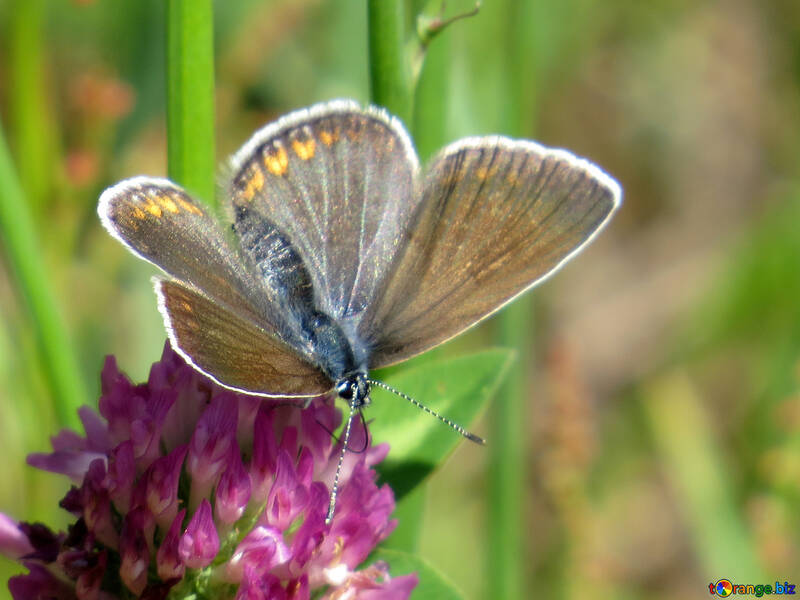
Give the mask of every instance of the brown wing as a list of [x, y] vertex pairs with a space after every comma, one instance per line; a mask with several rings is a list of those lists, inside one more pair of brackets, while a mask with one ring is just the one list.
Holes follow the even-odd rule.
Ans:
[[483, 319], [554, 272], [593, 238], [620, 204], [621, 192], [618, 184], [597, 167], [562, 150], [549, 150], [534, 143], [497, 138], [466, 138], [445, 149], [431, 164], [425, 176], [422, 201], [409, 229], [403, 254], [399, 257], [372, 312], [361, 321], [360, 337], [372, 347], [370, 367], [380, 367], [406, 359], [449, 339]]
[[307, 397], [319, 395], [331, 389], [332, 385], [319, 369], [307, 362], [294, 350], [275, 336], [247, 319], [235, 314], [198, 292], [176, 281], [153, 278], [159, 305], [172, 346], [193, 366], [222, 385], [246, 393], [274, 397], [303, 396]]
[[334, 101], [291, 113], [261, 130], [233, 157], [228, 212], [244, 252], [257, 264], [260, 259], [260, 248], [252, 242], [251, 223], [269, 222], [283, 234], [300, 256], [311, 277], [317, 308], [340, 322], [358, 322], [366, 306], [372, 303], [403, 237], [419, 197], [414, 188], [418, 170], [418, 160], [407, 134], [398, 120], [378, 108], [363, 108], [351, 101]]
[[215, 300], [230, 306], [254, 319], [265, 321], [277, 330], [284, 329], [281, 317], [269, 303], [269, 294], [248, 274], [246, 266], [226, 241], [216, 220], [197, 202], [178, 186], [166, 179], [136, 177], [121, 182], [103, 192], [98, 205], [98, 213], [105, 228], [135, 254], [159, 267], [173, 278], [183, 281]]

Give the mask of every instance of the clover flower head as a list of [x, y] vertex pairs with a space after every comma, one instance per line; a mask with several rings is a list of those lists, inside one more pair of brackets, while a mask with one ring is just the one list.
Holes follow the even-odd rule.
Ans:
[[319, 398], [305, 408], [231, 392], [219, 387], [186, 364], [167, 344], [160, 361], [152, 366], [147, 383], [136, 385], [120, 372], [112, 356], [107, 359], [101, 375], [102, 390], [98, 413], [84, 406], [79, 412], [86, 436], [65, 430], [52, 439], [53, 453], [30, 455], [31, 466], [69, 476], [74, 484], [59, 505], [77, 518], [65, 533], [55, 533], [42, 524], [19, 523], [0, 513], [0, 553], [18, 559], [29, 571], [8, 581], [15, 600], [37, 597], [96, 600], [135, 597], [153, 599], [202, 595], [216, 598], [301, 600], [309, 597], [401, 600], [409, 597], [418, 580], [414, 574], [392, 578], [385, 563], [362, 566], [370, 552], [393, 531], [394, 496], [388, 486], [377, 487], [374, 466], [386, 456], [388, 445], [368, 446], [365, 429], [356, 423], [349, 447], [365, 447], [364, 452], [347, 452], [341, 474], [337, 510], [330, 525], [325, 523], [329, 494], [341, 445], [330, 436], [342, 419], [329, 398]]

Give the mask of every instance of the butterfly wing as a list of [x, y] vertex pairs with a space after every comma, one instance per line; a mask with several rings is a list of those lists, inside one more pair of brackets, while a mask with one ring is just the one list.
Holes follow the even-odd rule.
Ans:
[[269, 222], [287, 238], [292, 248], [297, 250], [312, 279], [316, 306], [348, 329], [348, 323], [357, 323], [368, 305], [372, 303], [403, 237], [419, 197], [414, 190], [419, 163], [408, 136], [397, 120], [378, 109], [365, 109], [350, 101], [335, 101], [292, 113], [259, 131], [232, 159], [232, 174], [229, 186], [230, 203], [228, 210], [244, 252], [258, 265], [260, 251], [250, 239], [248, 222]]
[[360, 336], [371, 348], [371, 369], [404, 360], [445, 341], [482, 320], [521, 293], [540, 282], [586, 245], [609, 219], [620, 202], [621, 192], [617, 183], [593, 165], [562, 150], [547, 149], [535, 143], [497, 138], [466, 138], [446, 148], [432, 162], [425, 175], [421, 204], [408, 230], [402, 253], [397, 259], [378, 300], [361, 322]]
[[159, 305], [172, 346], [190, 363], [222, 385], [234, 389], [267, 396], [316, 396], [329, 390], [332, 384], [314, 365], [301, 359], [293, 349], [270, 332], [224, 308], [201, 293], [175, 281], [155, 278], [154, 283]]
[[214, 299], [232, 307], [244, 311], [254, 318], [258, 318], [258, 301], [243, 274], [240, 260], [229, 246], [216, 222], [203, 206], [196, 202], [182, 189], [166, 179], [138, 177], [120, 182], [102, 193], [98, 207], [98, 213], [105, 228], [135, 254], [157, 266], [173, 277], [202, 290], [213, 290]]
[[[182, 284], [179, 290], [165, 281], [158, 285], [165, 322], [175, 348], [207, 374], [224, 384], [242, 391], [281, 396], [290, 392], [305, 395], [318, 391], [317, 379], [311, 377], [308, 390], [302, 390], [292, 380], [283, 384], [270, 375], [268, 360], [275, 360], [281, 373], [321, 373], [311, 367], [313, 359], [297, 340], [297, 325], [283, 307], [282, 300], [287, 294], [287, 279], [270, 280], [254, 277], [248, 264], [231, 248], [213, 217], [178, 186], [164, 179], [138, 177], [121, 182], [105, 191], [100, 198], [98, 213], [105, 228], [135, 254], [157, 266]], [[181, 325], [190, 320], [169, 297], [181, 295], [187, 307], [197, 305], [195, 321], [225, 327], [226, 345], [200, 344], [190, 329]], [[255, 366], [247, 362], [248, 352], [255, 348], [265, 351], [261, 364], [264, 380], [257, 382]], [[239, 382], [226, 376], [230, 367], [237, 359], [253, 368]], [[238, 353], [233, 347], [236, 340], [231, 331], [247, 332], [249, 337], [240, 337]], [[285, 248], [276, 248], [277, 254], [285, 254]], [[210, 337], [212, 332], [207, 330], [203, 333]], [[192, 290], [196, 297], [188, 298]], [[195, 358], [193, 352], [203, 353]]]

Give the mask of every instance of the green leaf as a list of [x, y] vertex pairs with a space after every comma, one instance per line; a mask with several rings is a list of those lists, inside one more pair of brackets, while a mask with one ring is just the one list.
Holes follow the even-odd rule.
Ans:
[[392, 514], [392, 518], [396, 519], [398, 524], [394, 531], [381, 545], [385, 548], [409, 552], [416, 552], [418, 548], [427, 494], [427, 484], [418, 485], [396, 502], [395, 509]]
[[460, 600], [464, 598], [463, 594], [447, 579], [432, 566], [420, 557], [395, 550], [379, 549], [371, 555], [370, 562], [383, 561], [389, 565], [389, 570], [392, 578], [411, 573], [416, 573], [419, 578], [419, 583], [412, 595], [413, 600]]
[[[376, 442], [390, 442], [391, 451], [379, 469], [383, 479], [393, 488], [396, 498], [400, 499], [423, 480], [463, 439], [457, 432], [401, 398], [375, 387], [373, 387], [373, 405], [369, 408], [370, 430]], [[467, 356], [428, 363], [422, 366], [388, 376], [384, 382], [458, 424], [467, 426], [479, 416], [502, 380], [513, 359], [513, 352], [505, 349], [494, 349]]]

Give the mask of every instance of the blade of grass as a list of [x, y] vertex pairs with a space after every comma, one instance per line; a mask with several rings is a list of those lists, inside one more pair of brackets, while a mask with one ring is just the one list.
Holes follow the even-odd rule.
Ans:
[[408, 125], [412, 122], [413, 93], [410, 82], [410, 73], [405, 50], [405, 22], [404, 5], [401, 0], [368, 0], [368, 44], [370, 79], [370, 93], [372, 102], [384, 107]]
[[672, 372], [665, 375], [649, 384], [643, 391], [643, 406], [656, 447], [663, 458], [667, 476], [675, 492], [686, 519], [703, 572], [737, 581], [767, 581], [753, 550], [754, 546], [737, 505], [720, 447], [714, 440], [714, 428], [702, 406], [702, 402], [690, 380], [682, 372]]
[[168, 169], [169, 177], [206, 202], [215, 207], [214, 84], [213, 9], [211, 0], [168, 0], [166, 4], [167, 26], [167, 113]]
[[49, 123], [44, 85], [42, 29], [45, 13], [45, 3], [41, 0], [14, 0], [10, 14], [8, 55], [9, 59], [8, 103], [9, 111], [9, 139], [17, 157], [17, 170], [20, 182], [34, 217], [38, 218], [49, 190], [54, 171], [53, 166], [52, 145], [54, 138], [54, 123]]
[[60, 423], [65, 426], [76, 426], [78, 422], [76, 409], [87, 401], [87, 396], [73, 348], [59, 310], [41, 254], [40, 248], [29, 207], [15, 171], [2, 128], [0, 126], [0, 237], [4, 242], [5, 250], [16, 277], [25, 306], [30, 312], [43, 367], [52, 395], [56, 414]]
[[[500, 314], [497, 335], [497, 344], [515, 350], [519, 359], [512, 369], [493, 406], [490, 416], [491, 430], [489, 450], [488, 487], [488, 533], [487, 572], [492, 574], [493, 586], [491, 596], [507, 598], [523, 598], [525, 585], [524, 519], [525, 465], [530, 435], [528, 431], [529, 367], [532, 363], [532, 344], [534, 324], [534, 303], [530, 295], [516, 301]], [[529, 137], [532, 133], [534, 117], [534, 84], [536, 80], [530, 30], [530, 6], [538, 2], [520, 3], [510, 1], [503, 3], [496, 16], [505, 32], [505, 56], [496, 56], [498, 67], [504, 70], [501, 80], [505, 88], [506, 109], [501, 117], [504, 134]]]
[[528, 379], [527, 369], [531, 362], [531, 340], [533, 323], [531, 298], [527, 297], [517, 301], [503, 312], [500, 318], [497, 340], [502, 347], [513, 348], [518, 354], [518, 360], [511, 368], [490, 412], [489, 458], [488, 465], [488, 530], [487, 572], [492, 574], [493, 590], [501, 598], [523, 598], [523, 514], [525, 459], [528, 435], [525, 428], [527, 423]]

